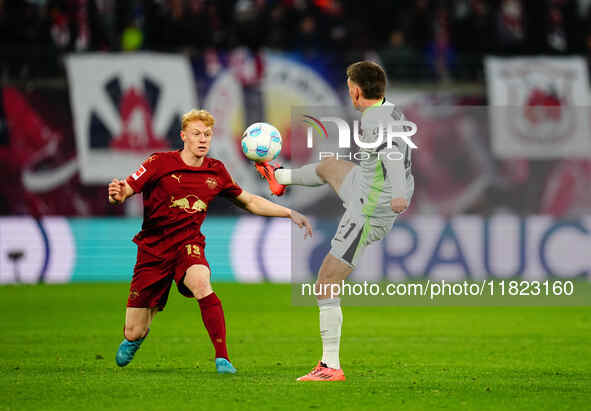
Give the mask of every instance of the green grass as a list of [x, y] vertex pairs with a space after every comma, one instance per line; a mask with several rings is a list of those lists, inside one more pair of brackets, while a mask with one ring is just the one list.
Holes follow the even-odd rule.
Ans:
[[215, 374], [212, 348], [201, 321], [197, 303], [172, 291], [167, 309], [156, 316], [150, 335], [129, 367], [119, 369], [113, 359], [121, 337], [128, 286], [124, 284], [73, 284], [68, 285], [0, 287], [0, 410], [99, 409], [135, 410], [170, 409], [397, 409], [502, 410], [521, 409], [589, 409], [591, 402], [591, 308], [579, 307], [345, 307], [341, 359], [348, 381], [337, 383], [296, 383], [295, 378], [309, 371], [321, 356], [316, 307], [292, 307], [289, 286], [273, 285], [215, 284], [226, 312], [231, 360], [240, 372], [234, 376]]

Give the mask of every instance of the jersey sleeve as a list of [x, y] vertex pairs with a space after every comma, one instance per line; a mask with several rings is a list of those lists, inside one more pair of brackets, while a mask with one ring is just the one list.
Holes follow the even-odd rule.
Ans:
[[135, 192], [138, 193], [143, 191], [145, 187], [156, 180], [162, 160], [159, 155], [153, 154], [145, 160], [135, 172], [127, 177], [126, 181]]
[[227, 170], [223, 163], [220, 162], [220, 166], [221, 172], [220, 172], [222, 183], [220, 194], [225, 197], [234, 198], [238, 196], [242, 193], [242, 188], [236, 183]]
[[[400, 145], [396, 138], [394, 139], [391, 147], [387, 148], [387, 144], [380, 150], [379, 155], [386, 173], [385, 178], [389, 179], [392, 189], [392, 198], [404, 198], [406, 195], [406, 176], [407, 172], [406, 167], [406, 157], [408, 154], [408, 150], [404, 150], [404, 152], [400, 149]], [[404, 114], [399, 110], [388, 107], [390, 120], [399, 121], [405, 120]], [[393, 131], [405, 131], [403, 126], [392, 125]]]
[[389, 179], [392, 189], [392, 198], [404, 198], [406, 195], [406, 170], [404, 166], [404, 155], [394, 146], [389, 149], [384, 150], [380, 152], [381, 156], [381, 160], [386, 172], [385, 178]]

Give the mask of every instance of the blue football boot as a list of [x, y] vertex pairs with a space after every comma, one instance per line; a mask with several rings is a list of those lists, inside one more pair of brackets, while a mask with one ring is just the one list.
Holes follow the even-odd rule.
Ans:
[[149, 333], [149, 328], [147, 333], [144, 337], [134, 341], [129, 341], [125, 338], [121, 343], [118, 349], [116, 356], [116, 362], [118, 366], [123, 367], [129, 364], [132, 360], [135, 354]]
[[216, 358], [215, 361], [217, 372], [223, 374], [235, 374], [237, 371], [233, 365], [227, 359], [223, 358]]

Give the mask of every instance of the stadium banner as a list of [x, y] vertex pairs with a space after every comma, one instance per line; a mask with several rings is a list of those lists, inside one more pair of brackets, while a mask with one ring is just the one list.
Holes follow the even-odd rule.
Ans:
[[150, 153], [168, 150], [180, 147], [181, 141], [179, 136], [181, 115], [198, 105], [196, 88], [190, 62], [186, 57], [179, 55], [152, 53], [118, 54], [110, 53], [73, 54], [65, 58], [70, 88], [70, 95], [81, 180], [87, 184], [105, 183], [115, 176], [123, 177], [131, 174]]
[[[164, 140], [170, 149], [180, 145], [178, 117], [188, 108], [180, 105], [183, 99], [191, 106], [208, 108], [216, 117], [215, 135], [210, 156], [222, 160], [236, 180], [247, 191], [269, 198], [270, 193], [241, 151], [240, 139], [247, 126], [253, 122], [266, 121], [277, 127], [282, 135], [283, 147], [278, 159], [286, 169], [319, 159], [305, 152], [305, 139], [298, 140], [298, 132], [305, 123], [293, 121], [297, 111], [314, 116], [317, 108], [330, 108], [332, 115], [345, 119], [351, 127], [360, 114], [351, 109], [343, 79], [343, 65], [338, 56], [314, 57], [263, 50], [258, 55], [243, 49], [227, 51], [213, 51], [187, 59], [165, 54], [152, 54], [160, 64], [141, 65], [143, 54], [80, 54], [68, 58], [69, 87], [56, 91], [50, 88], [31, 90], [5, 86], [1, 89], [0, 120], [8, 126], [0, 131], [0, 138], [10, 143], [0, 147], [5, 172], [9, 177], [0, 182], [0, 213], [4, 215], [137, 216], [142, 213], [141, 197], [133, 197], [124, 207], [113, 208], [104, 200], [105, 184], [114, 177], [121, 178], [136, 170], [140, 161], [157, 147], [144, 151], [134, 151], [138, 144]], [[541, 163], [533, 155], [534, 147], [542, 147], [542, 153], [551, 144], [553, 127], [570, 127], [574, 122], [555, 119], [585, 118], [587, 109], [556, 106], [556, 100], [539, 92], [533, 93], [530, 105], [523, 109], [526, 122], [513, 120], [513, 129], [523, 130], [528, 121], [538, 125], [533, 136], [521, 133], [523, 138], [544, 143], [519, 143], [519, 149], [532, 153], [508, 158], [500, 157], [491, 149], [505, 133], [491, 135], [490, 131], [501, 130], [502, 124], [490, 125], [493, 115], [522, 112], [514, 106], [489, 108], [483, 95], [448, 96], [444, 99], [433, 93], [409, 93], [392, 87], [387, 95], [418, 128], [416, 142], [419, 147], [413, 163], [413, 172], [419, 182], [406, 217], [424, 213], [447, 215], [477, 214], [486, 215], [502, 210], [522, 215], [551, 215], [558, 218], [588, 215], [591, 211], [590, 181], [591, 157], [560, 157]], [[310, 214], [322, 211], [329, 216], [340, 203], [327, 184], [318, 188], [292, 187], [283, 195], [272, 200]], [[167, 62], [178, 68], [188, 80], [155, 72]], [[182, 86], [178, 107], [168, 103], [169, 90], [178, 90]], [[314, 147], [319, 149], [326, 138], [315, 133]], [[98, 145], [109, 143], [106, 148], [90, 150], [91, 138]], [[332, 139], [335, 128], [329, 122], [327, 130]], [[86, 81], [96, 85], [85, 94]], [[564, 150], [574, 150], [569, 138]], [[103, 73], [103, 84], [94, 78]]]
[[[382, 241], [369, 245], [349, 279], [356, 281], [401, 281], [430, 279], [452, 281], [518, 278], [525, 280], [537, 280], [549, 278], [588, 278], [591, 274], [591, 256], [588, 252], [591, 242], [591, 217], [569, 220], [560, 220], [545, 216], [530, 216], [523, 218], [512, 215], [500, 215], [487, 218], [465, 215], [448, 219], [438, 216], [418, 216], [397, 221], [390, 232]], [[313, 280], [329, 248], [337, 221], [316, 221], [316, 232], [310, 245], [295, 229], [292, 238], [292, 282], [299, 283]]]
[[[568, 220], [560, 220], [545, 216], [531, 216], [523, 218], [511, 215], [501, 215], [488, 218], [473, 216], [460, 216], [450, 219], [433, 216], [421, 216], [399, 220], [384, 240], [369, 246], [351, 277], [352, 281], [403, 281], [427, 279], [452, 281], [519, 278], [524, 280], [563, 279], [588, 279], [591, 273], [591, 217]], [[24, 217], [1, 217], [0, 222], [0, 283], [44, 283], [130, 281], [138, 248], [130, 240], [142, 225], [139, 218], [97, 218], [93, 219], [49, 217], [40, 220]], [[259, 282], [265, 281], [282, 283], [312, 281], [330, 247], [336, 222], [315, 220], [313, 238], [304, 240], [302, 231], [294, 228], [289, 220], [254, 217], [212, 217], [205, 221], [203, 231], [207, 238], [205, 252], [212, 269], [213, 281]]]
[[[130, 55], [111, 53], [78, 54], [68, 56], [66, 61], [70, 90], [70, 97], [81, 179], [84, 184], [102, 184], [116, 176], [120, 178], [130, 174], [137, 169], [139, 163], [152, 152], [179, 148], [183, 145], [179, 135], [181, 115], [192, 108], [204, 108], [210, 111], [216, 119], [215, 136], [209, 155], [224, 162], [232, 175], [240, 176], [240, 185], [250, 192], [264, 196], [269, 195], [252, 171], [252, 165], [242, 154], [240, 142], [244, 130], [252, 123], [266, 121], [278, 128], [285, 142], [281, 158], [287, 167], [297, 153], [290, 152], [291, 118], [291, 107], [317, 105], [343, 107], [342, 89], [346, 86], [342, 80], [343, 72], [334, 72], [334, 61], [337, 57], [311, 60], [295, 53], [283, 53], [266, 50], [256, 54], [242, 47], [226, 52], [207, 52], [205, 56], [188, 59], [182, 56], [153, 53], [137, 53]], [[311, 195], [275, 199], [280, 203], [300, 208], [313, 205], [319, 198], [327, 195], [330, 190], [322, 188]]]
[[490, 126], [493, 153], [501, 159], [515, 158], [550, 159], [569, 157], [589, 157], [591, 153], [591, 139], [589, 139], [589, 82], [587, 64], [583, 57], [528, 57], [508, 58], [488, 57], [485, 62], [489, 103]]

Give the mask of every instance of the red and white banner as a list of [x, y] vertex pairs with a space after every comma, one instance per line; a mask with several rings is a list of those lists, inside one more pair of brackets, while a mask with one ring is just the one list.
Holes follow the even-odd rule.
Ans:
[[180, 147], [181, 141], [179, 134], [181, 115], [198, 105], [197, 94], [189, 60], [183, 56], [153, 53], [117, 54], [93, 54], [71, 55], [66, 59], [70, 88], [70, 94], [81, 176], [84, 183], [104, 183], [114, 177], [120, 178], [129, 175], [145, 157], [156, 151], [164, 151]]
[[585, 60], [579, 57], [536, 57], [504, 58], [488, 57], [486, 61], [487, 82], [493, 153], [500, 158], [531, 158], [544, 159], [570, 157], [586, 157], [591, 155], [591, 140], [589, 136], [589, 84], [587, 66]]

